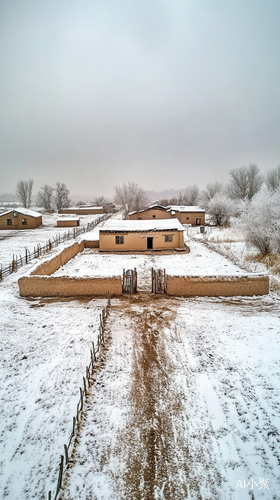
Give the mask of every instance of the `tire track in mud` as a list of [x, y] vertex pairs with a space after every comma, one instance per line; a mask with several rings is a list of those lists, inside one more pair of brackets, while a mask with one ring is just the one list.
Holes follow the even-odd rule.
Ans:
[[126, 464], [122, 487], [124, 498], [129, 498], [135, 500], [150, 500], [160, 498], [168, 500], [188, 498], [187, 480], [187, 468], [186, 461], [180, 461], [176, 448], [184, 446], [183, 442], [182, 427], [178, 426], [176, 422], [183, 410], [182, 403], [182, 395], [171, 382], [172, 374], [174, 367], [167, 352], [163, 332], [164, 328], [169, 328], [176, 315], [177, 307], [176, 301], [163, 299], [162, 297], [153, 298], [147, 296], [146, 303], [138, 299], [130, 299], [130, 308], [126, 310], [134, 324], [133, 335], [133, 362], [132, 385], [130, 396], [131, 412], [131, 417], [129, 425], [121, 437], [122, 442], [126, 443], [125, 458]]

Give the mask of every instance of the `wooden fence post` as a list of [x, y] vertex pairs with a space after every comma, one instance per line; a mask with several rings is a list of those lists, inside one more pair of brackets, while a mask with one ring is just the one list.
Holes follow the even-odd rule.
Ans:
[[57, 488], [57, 495], [61, 487], [62, 483], [63, 467], [64, 458], [62, 454], [61, 457], [59, 473]]
[[83, 377], [84, 389], [84, 394], [86, 398], [87, 392], [86, 381], [85, 377]]
[[81, 387], [80, 388], [80, 392], [81, 406], [80, 411], [84, 410], [83, 409], [83, 393]]
[[94, 342], [92, 341], [93, 350], [94, 360], [95, 362], [96, 360], [96, 355], [95, 351]]
[[67, 465], [69, 461], [69, 458], [67, 445], [64, 444], [65, 460], [65, 464]]

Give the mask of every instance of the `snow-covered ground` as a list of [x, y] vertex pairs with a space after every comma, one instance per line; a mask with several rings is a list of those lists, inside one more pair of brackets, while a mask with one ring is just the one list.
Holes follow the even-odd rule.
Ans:
[[[43, 226], [35, 229], [23, 230], [0, 230], [0, 262], [3, 268], [12, 263], [13, 255], [16, 257], [20, 255], [24, 257], [26, 248], [31, 251], [39, 244], [42, 246], [46, 244], [48, 240], [54, 238], [56, 235], [66, 233], [74, 229], [70, 227], [56, 227], [56, 221], [59, 215], [55, 213], [53, 214], [47, 214], [43, 215]], [[100, 217], [100, 214], [93, 214], [95, 215], [80, 216], [80, 225], [86, 225]]]
[[[236, 499], [280, 499], [279, 448], [280, 409], [279, 354], [280, 328], [280, 303], [278, 294], [249, 298], [168, 298], [143, 294], [114, 300], [106, 324], [107, 333], [112, 336], [104, 368], [99, 374], [87, 404], [86, 417], [81, 429], [80, 441], [65, 489], [64, 500], [123, 499]], [[19, 296], [17, 279], [33, 267], [34, 261], [6, 278], [0, 285], [1, 385], [0, 450], [0, 498], [11, 500], [45, 499], [49, 490], [55, 491], [60, 456], [63, 452], [63, 445], [69, 439], [85, 368], [89, 361], [90, 341], [95, 341], [100, 310], [106, 303], [100, 299], [24, 299]], [[177, 258], [188, 259], [191, 254], [153, 255], [110, 255], [109, 261], [95, 261], [95, 272], [109, 273], [110, 266], [142, 269], [143, 281], [149, 273], [151, 265], [180, 272], [182, 264]], [[220, 265], [215, 271], [238, 269], [195, 240], [190, 242], [193, 262], [189, 269], [199, 273], [217, 261]], [[17, 235], [1, 241], [11, 256]], [[97, 253], [85, 252], [84, 256], [92, 263]], [[199, 239], [203, 238], [196, 229], [193, 236]], [[53, 227], [53, 236], [59, 228]], [[50, 231], [43, 241], [51, 237]]]

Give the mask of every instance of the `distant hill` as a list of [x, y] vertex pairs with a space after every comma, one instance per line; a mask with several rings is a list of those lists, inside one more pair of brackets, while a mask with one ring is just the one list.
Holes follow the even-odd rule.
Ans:
[[0, 195], [0, 201], [3, 202], [11, 202], [18, 201], [17, 196], [13, 193], [5, 193]]

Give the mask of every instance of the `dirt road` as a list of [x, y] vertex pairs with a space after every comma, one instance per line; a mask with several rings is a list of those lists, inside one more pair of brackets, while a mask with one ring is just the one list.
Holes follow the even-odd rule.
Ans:
[[[253, 490], [237, 489], [238, 479], [248, 481], [255, 476], [255, 490], [259, 477], [270, 477], [277, 491], [277, 471], [280, 458], [277, 443], [279, 438], [275, 417], [277, 386], [272, 387], [276, 399], [264, 400], [254, 389], [254, 384], [266, 384], [262, 374], [250, 364], [253, 380], [248, 372], [248, 356], [242, 360], [237, 354], [239, 341], [247, 347], [254, 341], [249, 328], [260, 323], [260, 318], [255, 316], [259, 306], [251, 302], [246, 310], [243, 304], [214, 301], [195, 301], [143, 294], [113, 302], [107, 326], [112, 336], [104, 367], [100, 373], [89, 400], [75, 463], [65, 489], [64, 500], [125, 499], [133, 500], [230, 499], [252, 499]], [[263, 313], [266, 322], [271, 315], [269, 307]], [[262, 435], [258, 421], [265, 422], [266, 428]], [[280, 498], [276, 493], [271, 499]], [[260, 499], [263, 492], [258, 490]]]

